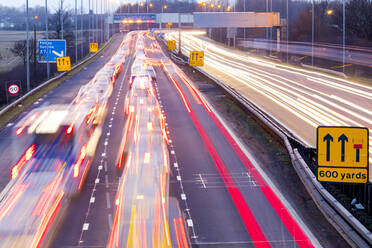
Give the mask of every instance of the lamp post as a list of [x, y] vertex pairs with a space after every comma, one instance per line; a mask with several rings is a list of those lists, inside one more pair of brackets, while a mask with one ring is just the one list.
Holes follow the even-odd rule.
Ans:
[[343, 70], [343, 74], [345, 71], [345, 54], [346, 32], [346, 23], [345, 6], [345, 0], [343, 0], [343, 68], [342, 66]]
[[30, 91], [30, 78], [29, 61], [29, 13], [28, 4], [28, 0], [26, 0], [26, 69], [27, 91]]
[[78, 34], [77, 30], [79, 29], [77, 29], [78, 25], [77, 12], [77, 0], [75, 0], [75, 62], [76, 64], [78, 60], [77, 56], [78, 50], [77, 46], [78, 40], [77, 38]]
[[315, 40], [314, 35], [314, 28], [315, 30], [314, 24], [315, 20], [314, 13], [314, 0], [312, 0], [312, 57], [311, 62], [312, 60], [312, 66], [314, 66], [314, 38]]
[[60, 9], [60, 15], [61, 31], [61, 39], [65, 38], [64, 37], [64, 32], [63, 17], [63, 0], [61, 0]]
[[286, 61], [288, 64], [288, 49], [289, 33], [289, 0], [286, 0], [286, 13], [287, 17], [286, 26], [286, 42], [287, 40], [286, 45]]
[[[164, 13], [164, 10], [167, 9], [167, 5], [165, 3], [162, 7], [162, 15]], [[162, 23], [163, 15], [161, 16], [160, 21], [160, 28], [162, 31]]]
[[83, 15], [83, 0], [81, 0], [81, 7], [80, 11], [81, 15], [81, 57], [82, 59], [84, 55], [83, 52], [83, 43], [84, 45], [83, 36], [83, 20], [84, 22]]
[[48, 42], [49, 44], [48, 37], [48, 2], [49, 1], [45, 0], [45, 27], [46, 35], [47, 51], [47, 79], [49, 80], [50, 76], [50, 72], [49, 55], [49, 46]]

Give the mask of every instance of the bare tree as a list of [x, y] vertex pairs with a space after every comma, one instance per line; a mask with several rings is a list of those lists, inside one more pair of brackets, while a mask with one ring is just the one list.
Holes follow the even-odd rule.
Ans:
[[[26, 64], [27, 57], [26, 52], [26, 40], [21, 40], [16, 42], [15, 42], [12, 48], [10, 48], [10, 51], [16, 56], [18, 56], [22, 58], [24, 64]], [[36, 47], [34, 47], [36, 43], [35, 43], [33, 39], [30, 39], [30, 43], [29, 41], [30, 47], [29, 58], [31, 61], [33, 57], [34, 58], [32, 62], [35, 64], [38, 61], [34, 61], [36, 60], [36, 56], [34, 56], [34, 52], [36, 51]]]

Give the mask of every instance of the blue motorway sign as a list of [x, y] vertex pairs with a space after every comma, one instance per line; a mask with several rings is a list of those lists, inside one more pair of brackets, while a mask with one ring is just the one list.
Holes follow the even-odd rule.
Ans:
[[146, 21], [149, 20], [156, 21], [156, 14], [140, 13], [139, 14], [133, 13], [123, 13], [119, 14], [114, 14], [114, 22], [116, 22], [124, 20], [138, 20], [138, 19]]
[[38, 40], [38, 62], [41, 63], [48, 63], [46, 62], [52, 63], [56, 63], [56, 58], [58, 57], [62, 57], [66, 56], [66, 40]]

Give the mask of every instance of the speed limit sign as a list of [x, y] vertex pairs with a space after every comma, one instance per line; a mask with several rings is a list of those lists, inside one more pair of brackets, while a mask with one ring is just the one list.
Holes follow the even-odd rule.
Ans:
[[11, 95], [15, 95], [19, 93], [20, 87], [16, 84], [12, 84], [8, 87], [8, 91]]

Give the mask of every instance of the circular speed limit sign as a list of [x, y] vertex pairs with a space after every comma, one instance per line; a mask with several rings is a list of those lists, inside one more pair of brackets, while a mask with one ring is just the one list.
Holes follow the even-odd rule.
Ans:
[[13, 95], [14, 95], [18, 94], [20, 89], [18, 85], [14, 84], [10, 85], [8, 88], [8, 92]]

